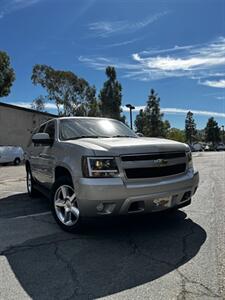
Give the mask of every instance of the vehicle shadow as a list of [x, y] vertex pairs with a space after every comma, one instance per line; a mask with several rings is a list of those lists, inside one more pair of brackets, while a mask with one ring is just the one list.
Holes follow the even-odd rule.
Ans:
[[7, 258], [13, 272], [23, 288], [32, 299], [92, 299], [117, 293], [152, 281], [176, 269], [190, 260], [197, 254], [206, 239], [206, 233], [204, 229], [187, 217], [184, 212], [179, 211], [173, 215], [161, 214], [118, 219], [111, 221], [92, 221], [85, 229], [85, 233], [78, 235], [62, 232], [31, 240], [7, 250], [4, 254]]
[[42, 196], [35, 198], [30, 198], [27, 193], [20, 193], [18, 194], [14, 194], [0, 199], [0, 218], [7, 218], [18, 217], [33, 214], [42, 213], [50, 210], [50, 204], [48, 200]]

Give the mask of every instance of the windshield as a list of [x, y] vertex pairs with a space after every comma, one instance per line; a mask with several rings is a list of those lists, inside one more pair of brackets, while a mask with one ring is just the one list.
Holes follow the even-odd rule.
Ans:
[[118, 120], [91, 118], [77, 119], [64, 119], [60, 120], [60, 134], [59, 136], [61, 140], [77, 139], [82, 138], [98, 138], [103, 137], [107, 138], [116, 137], [124, 137], [137, 138], [136, 134], [129, 128], [121, 122], [117, 121]]

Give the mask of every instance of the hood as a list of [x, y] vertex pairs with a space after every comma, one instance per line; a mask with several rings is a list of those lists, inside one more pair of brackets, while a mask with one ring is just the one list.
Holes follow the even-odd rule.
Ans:
[[139, 138], [86, 138], [77, 140], [73, 140], [69, 141], [69, 143], [78, 145], [94, 151], [96, 155], [110, 155], [117, 156], [126, 154], [141, 153], [147, 153], [175, 151], [186, 151], [190, 149], [186, 144], [170, 140], [158, 138], [153, 138], [141, 137]]

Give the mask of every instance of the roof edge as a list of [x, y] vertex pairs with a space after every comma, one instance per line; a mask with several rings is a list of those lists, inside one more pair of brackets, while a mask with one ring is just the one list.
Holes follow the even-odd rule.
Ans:
[[28, 112], [40, 114], [53, 117], [57, 118], [59, 116], [57, 115], [46, 112], [37, 111], [37, 110], [24, 107], [20, 106], [17, 106], [15, 105], [2, 102], [0, 102], [0, 108], [1, 106], [10, 108], [15, 109], [26, 111]]

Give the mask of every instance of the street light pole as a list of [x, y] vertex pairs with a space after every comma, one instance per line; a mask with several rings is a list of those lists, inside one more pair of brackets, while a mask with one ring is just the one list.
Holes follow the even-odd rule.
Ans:
[[130, 104], [126, 104], [126, 107], [129, 108], [130, 114], [130, 128], [133, 129], [132, 112], [132, 110], [136, 108], [134, 106]]

